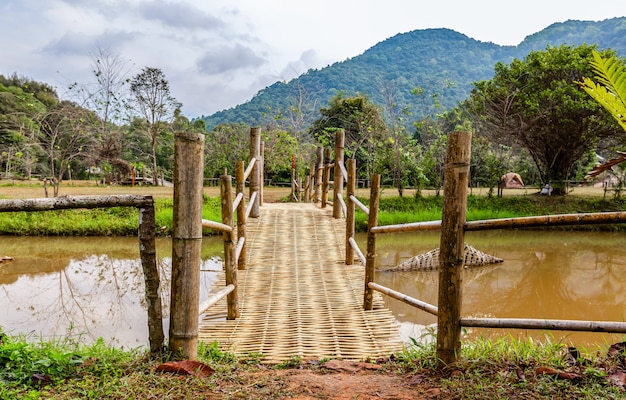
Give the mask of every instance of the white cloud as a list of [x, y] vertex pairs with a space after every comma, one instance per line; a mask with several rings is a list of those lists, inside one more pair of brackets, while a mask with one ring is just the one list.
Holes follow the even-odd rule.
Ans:
[[245, 102], [260, 90], [278, 80], [290, 80], [312, 68], [319, 68], [360, 54], [377, 43], [397, 34], [417, 29], [445, 27], [456, 30], [476, 39], [501, 44], [517, 44], [526, 36], [557, 22], [573, 19], [599, 20], [619, 16], [623, 0], [597, 0], [592, 8], [583, 0], [528, 1], [514, 8], [496, 0], [424, 2], [400, 0], [320, 0], [308, 2], [287, 0], [71, 0], [1, 0], [0, 12], [0, 74], [16, 73], [57, 86], [61, 94], [69, 82], [91, 82], [91, 55], [100, 47], [109, 48], [136, 68], [135, 73], [145, 66], [162, 68], [174, 94], [184, 105], [183, 110], [188, 116], [206, 115]]

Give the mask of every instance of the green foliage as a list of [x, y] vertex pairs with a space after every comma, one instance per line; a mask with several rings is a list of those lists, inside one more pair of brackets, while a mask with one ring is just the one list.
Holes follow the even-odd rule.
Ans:
[[[551, 182], [555, 190], [553, 194], [564, 194], [564, 181], [570, 178], [574, 163], [597, 145], [600, 139], [613, 137], [618, 133], [617, 127], [597, 103], [592, 101], [573, 83], [591, 72], [589, 63], [595, 46], [582, 45], [578, 47], [549, 47], [543, 51], [533, 51], [522, 60], [516, 59], [508, 65], [499, 62], [495, 68], [495, 76], [491, 80], [478, 82], [466, 107], [474, 114], [476, 123], [482, 126], [478, 129], [489, 133], [489, 138], [495, 143], [507, 146], [514, 142], [530, 153], [541, 175], [543, 183]], [[603, 55], [615, 54], [611, 51], [604, 50]]]
[[[493, 43], [479, 42], [457, 32], [447, 29], [434, 29], [418, 30], [396, 35], [375, 45], [361, 54], [318, 70], [310, 70], [288, 82], [277, 82], [260, 91], [248, 102], [203, 118], [210, 129], [218, 124], [228, 122], [240, 122], [252, 126], [262, 125], [268, 113], [275, 116], [287, 114], [292, 105], [292, 93], [303, 92], [308, 94], [307, 104], [326, 104], [340, 92], [349, 97], [358, 93], [368, 96], [374, 104], [383, 106], [386, 102], [384, 88], [391, 83], [398, 93], [395, 103], [408, 107], [412, 117], [405, 120], [405, 128], [410, 131], [413, 122], [431, 114], [414, 100], [413, 88], [422, 87], [426, 98], [440, 92], [439, 101], [444, 109], [450, 109], [467, 98], [471, 91], [473, 82], [491, 79], [496, 62], [510, 63], [514, 58], [522, 59], [532, 50], [542, 50], [549, 44], [564, 44], [575, 46], [585, 44], [596, 44], [601, 49], [612, 48], [622, 55], [626, 55], [626, 44], [623, 39], [626, 34], [625, 18], [614, 18], [598, 22], [582, 21], [570, 21], [554, 24], [538, 33], [529, 36], [517, 46], [500, 46]], [[311, 113], [306, 113], [306, 125], [310, 124], [317, 116]], [[442, 93], [441, 88], [447, 86], [446, 82], [455, 84]], [[289, 121], [278, 119], [279, 124]]]
[[594, 82], [591, 78], [583, 77], [582, 82], [578, 82], [581, 87], [595, 100], [601, 105], [615, 118], [622, 128], [626, 131], [626, 67], [623, 61], [614, 56], [604, 57], [596, 51], [594, 51], [592, 64], [598, 83]]

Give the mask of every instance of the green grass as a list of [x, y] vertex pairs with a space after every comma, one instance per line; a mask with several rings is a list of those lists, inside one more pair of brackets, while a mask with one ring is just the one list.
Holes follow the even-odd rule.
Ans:
[[[24, 337], [12, 337], [0, 334], [0, 399], [120, 399], [241, 398], [265, 398], [269, 399], [290, 398], [288, 390], [283, 391], [279, 370], [309, 368], [313, 373], [328, 374], [318, 363], [305, 363], [299, 358], [295, 357], [274, 366], [259, 365], [262, 355], [240, 358], [222, 350], [217, 343], [198, 345], [198, 359], [217, 371], [209, 378], [201, 379], [156, 372], [156, 366], [168, 360], [167, 355], [154, 359], [140, 349], [122, 350], [109, 347], [100, 341], [88, 346], [71, 339], [47, 341], [28, 340]], [[443, 368], [438, 367], [434, 341], [423, 345], [415, 341], [383, 364], [383, 371], [405, 376], [408, 383], [414, 376], [424, 383], [416, 389], [416, 396], [422, 391], [435, 386], [440, 391], [440, 398], [486, 399], [501, 398], [521, 399], [588, 398], [616, 399], [625, 397], [624, 389], [610, 383], [607, 377], [615, 369], [623, 366], [623, 356], [613, 358], [597, 355], [573, 360], [564, 344], [551, 342], [521, 341], [508, 337], [493, 341], [481, 339], [463, 344], [459, 363]], [[576, 379], [564, 379], [540, 373], [541, 367], [575, 374]], [[315, 382], [311, 377], [310, 386], [315, 390]], [[229, 393], [236, 397], [226, 397], [223, 393]]]
[[[49, 235], [68, 236], [131, 236], [136, 235], [138, 226], [138, 210], [132, 207], [114, 207], [110, 208], [59, 210], [31, 212], [16, 212], [0, 213], [0, 234], [45, 236]], [[173, 222], [173, 201], [169, 199], [157, 199], [155, 201], [155, 221], [158, 235], [171, 235]], [[211, 197], [204, 197], [203, 204], [203, 218], [221, 222], [221, 204], [219, 198]], [[216, 234], [212, 230], [205, 229], [205, 235]]]

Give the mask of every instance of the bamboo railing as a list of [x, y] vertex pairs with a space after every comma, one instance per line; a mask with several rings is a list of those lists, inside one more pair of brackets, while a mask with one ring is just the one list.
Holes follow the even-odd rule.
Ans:
[[[200, 305], [198, 313], [202, 314], [224, 297], [227, 296], [227, 319], [232, 320], [239, 318], [237, 280], [237, 270], [246, 270], [246, 222], [249, 217], [258, 217], [260, 213], [259, 208], [262, 195], [262, 183], [261, 172], [263, 168], [262, 153], [259, 128], [251, 128], [250, 162], [244, 170], [244, 161], [239, 161], [236, 165], [235, 183], [235, 200], [232, 199], [232, 177], [228, 175], [226, 169], [220, 180], [220, 187], [222, 210], [222, 222], [202, 219], [202, 226], [222, 232], [224, 243], [224, 256], [223, 263], [226, 279], [226, 284], [224, 288], [213, 295]], [[245, 182], [249, 179], [250, 185], [250, 197], [247, 207], [245, 203]], [[235, 209], [237, 218], [236, 227], [234, 221]]]
[[0, 212], [37, 211], [45, 211], [80, 208], [85, 209], [119, 207], [136, 207], [139, 212], [139, 224], [138, 235], [140, 256], [146, 289], [145, 293], [147, 304], [149, 344], [151, 353], [156, 354], [162, 352], [164, 341], [164, 332], [162, 322], [162, 306], [159, 292], [160, 280], [157, 266], [155, 236], [155, 219], [154, 202], [152, 196], [124, 195], [108, 195], [104, 196], [69, 196], [50, 198], [39, 198], [12, 200], [0, 200]]
[[[336, 137], [335, 163], [326, 165], [335, 168], [334, 180], [338, 182], [338, 173], [346, 179], [346, 192], [345, 201], [340, 191], [335, 192], [336, 203], [346, 218], [346, 264], [352, 264], [356, 256], [365, 267], [364, 309], [369, 310], [372, 306], [372, 294], [374, 290], [406, 303], [438, 317], [437, 353], [441, 363], [446, 364], [456, 361], [459, 353], [461, 327], [562, 330], [616, 333], [626, 333], [626, 322], [534, 319], [512, 318], [464, 318], [460, 316], [461, 302], [461, 289], [460, 272], [462, 268], [464, 236], [465, 231], [574, 225], [626, 223], [626, 212], [613, 212], [554, 215], [475, 221], [466, 221], [465, 217], [471, 142], [471, 132], [452, 132], [448, 137], [445, 177], [443, 220], [383, 226], [379, 226], [377, 220], [380, 191], [380, 175], [372, 175], [369, 208], [356, 198], [356, 167], [354, 159], [347, 159], [347, 168], [343, 168], [343, 160], [338, 158], [337, 143], [343, 148], [343, 137]], [[438, 306], [432, 305], [380, 285], [374, 282], [374, 271], [376, 259], [376, 235], [382, 233], [427, 231], [441, 230], [439, 281]], [[364, 256], [354, 237], [355, 211], [357, 207], [368, 216], [367, 243], [367, 252]]]

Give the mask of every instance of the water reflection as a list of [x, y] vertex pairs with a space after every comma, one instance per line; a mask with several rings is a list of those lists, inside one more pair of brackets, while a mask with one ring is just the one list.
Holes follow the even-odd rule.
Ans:
[[[626, 265], [626, 249], [623, 245], [624, 235], [615, 233], [518, 231], [493, 231], [489, 232], [471, 232], [466, 235], [467, 242], [482, 251], [504, 259], [505, 263], [463, 271], [463, 294], [462, 315], [478, 317], [573, 319], [604, 321], [624, 321], [626, 314], [626, 274], [623, 273]], [[387, 237], [379, 236], [381, 266], [390, 266], [412, 256], [439, 246], [439, 232], [430, 233], [396, 234]], [[376, 280], [381, 284], [432, 304], [437, 304], [438, 276], [437, 270], [416, 272], [393, 272], [377, 273]], [[594, 333], [551, 332], [536, 331], [472, 329], [468, 331], [469, 336], [499, 337], [508, 333], [516, 337], [547, 337], [580, 346], [590, 346], [623, 340], [623, 336]], [[392, 299], [385, 300], [408, 332], [413, 324], [424, 325], [437, 323], [435, 317]], [[420, 329], [415, 329], [416, 334], [422, 333]]]
[[[147, 346], [147, 317], [143, 274], [139, 257], [137, 238], [52, 238], [30, 237], [3, 237], [0, 243], [0, 254], [14, 257], [14, 261], [0, 265], [0, 325], [7, 332], [29, 334], [38, 337], [79, 336], [87, 343], [101, 336], [110, 344], [121, 347]], [[220, 240], [207, 238], [203, 244], [203, 270], [207, 272], [201, 274], [201, 297], [205, 298], [212, 289], [219, 286], [217, 271], [221, 270]], [[171, 242], [167, 239], [157, 239], [157, 255], [162, 278], [161, 293], [166, 326], [169, 309], [169, 281], [171, 266]]]

